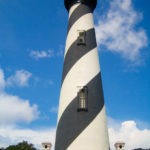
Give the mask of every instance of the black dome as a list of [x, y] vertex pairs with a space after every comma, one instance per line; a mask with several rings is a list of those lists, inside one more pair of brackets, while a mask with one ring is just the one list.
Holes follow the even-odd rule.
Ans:
[[70, 7], [74, 4], [77, 3], [81, 3], [89, 6], [92, 10], [93, 11], [95, 9], [97, 4], [97, 0], [64, 0], [64, 3], [67, 10], [69, 11]]

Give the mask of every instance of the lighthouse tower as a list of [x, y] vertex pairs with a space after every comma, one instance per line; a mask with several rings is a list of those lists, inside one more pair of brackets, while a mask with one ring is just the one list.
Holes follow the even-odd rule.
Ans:
[[64, 57], [64, 62], [62, 80], [61, 92], [60, 97], [58, 118], [55, 147], [55, 150], [109, 150], [109, 144], [105, 113], [105, 109], [103, 93], [98, 53], [95, 35], [94, 25], [93, 20], [93, 12], [97, 4], [97, 0], [64, 0], [65, 6], [69, 13], [69, 19], [67, 36], [65, 52]]

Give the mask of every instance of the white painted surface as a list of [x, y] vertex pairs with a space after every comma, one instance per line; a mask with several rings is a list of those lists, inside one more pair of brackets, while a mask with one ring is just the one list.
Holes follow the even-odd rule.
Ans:
[[96, 117], [88, 126], [73, 142], [67, 149], [68, 150], [109, 150], [109, 144], [107, 130], [107, 126], [105, 114], [105, 108], [104, 106], [102, 110]]
[[72, 27], [70, 29], [68, 33], [66, 43], [65, 53], [64, 57], [65, 56], [70, 47], [75, 40], [77, 40], [78, 36], [78, 30], [86, 30], [84, 31], [94, 28], [93, 17], [94, 16], [90, 13], [85, 15], [84, 15], [76, 21]]
[[100, 72], [99, 62], [98, 57], [98, 53], [97, 48], [95, 48], [79, 59], [76, 63], [70, 70], [67, 75], [62, 85], [60, 99], [59, 109], [58, 122], [62, 114], [66, 108], [70, 103], [77, 95], [78, 89], [79, 86], [83, 86], [87, 84], [90, 80]]
[[[60, 99], [58, 119], [58, 123], [59, 121], [61, 116], [67, 107], [76, 96], [79, 89], [79, 86], [83, 86], [85, 85], [95, 77], [100, 71], [98, 52], [97, 47], [89, 52], [79, 59], [69, 71], [63, 82], [61, 90]], [[105, 106], [101, 111], [95, 118], [80, 134], [71, 144], [68, 148], [67, 150], [109, 150], [109, 143], [107, 127], [106, 123], [105, 110]], [[65, 56], [69, 48], [76, 39], [77, 39], [78, 35], [78, 30], [88, 30], [94, 28], [93, 17], [92, 13], [90, 13], [85, 15], [78, 19], [70, 29], [70, 30], [67, 37], [66, 43]], [[69, 17], [77, 7], [78, 4], [73, 6], [70, 10]]]
[[69, 13], [69, 19], [70, 17], [74, 11], [80, 4], [79, 3], [74, 5], [70, 8]]

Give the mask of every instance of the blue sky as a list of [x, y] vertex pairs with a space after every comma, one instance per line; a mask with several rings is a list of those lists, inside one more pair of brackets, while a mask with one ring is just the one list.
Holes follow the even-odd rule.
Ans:
[[[65, 45], [68, 15], [64, 7], [63, 0], [57, 0], [53, 1], [47, 0], [43, 1], [37, 0], [0, 0], [0, 147], [16, 143], [24, 139], [34, 143], [38, 148], [42, 141], [50, 141], [54, 143], [57, 118], [57, 113], [61, 81], [61, 77], [63, 62], [63, 56]], [[122, 140], [126, 142], [126, 148], [131, 149], [135, 147], [141, 147], [145, 148], [150, 146], [148, 139], [150, 138], [150, 108], [149, 110], [150, 102], [150, 69], [149, 71], [150, 61], [149, 43], [150, 27], [149, 4], [148, 0], [111, 0], [99, 0], [97, 7], [94, 13], [94, 19], [96, 31], [98, 47], [99, 51], [104, 93], [108, 120], [108, 125], [111, 149], [115, 141]], [[137, 139], [135, 142], [135, 136]]]

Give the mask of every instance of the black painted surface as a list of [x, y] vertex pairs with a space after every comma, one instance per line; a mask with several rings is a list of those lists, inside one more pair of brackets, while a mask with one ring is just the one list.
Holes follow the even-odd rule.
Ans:
[[96, 8], [97, 2], [97, 0], [64, 0], [64, 4], [67, 10], [68, 10], [68, 12], [72, 5], [73, 5], [77, 3], [79, 3], [87, 5], [92, 11]]
[[[67, 150], [67, 149], [70, 145], [83, 131], [95, 118], [101, 111], [104, 106], [104, 101], [102, 85], [101, 79], [101, 75], [99, 72], [90, 82], [86, 85], [88, 89], [88, 111], [78, 111], [78, 95], [73, 99], [70, 102], [60, 118], [57, 128], [55, 146], [55, 150]], [[64, 64], [62, 79], [62, 85], [65, 78], [69, 71], [75, 64], [79, 59], [92, 50], [97, 47], [96, 41], [95, 32], [94, 28], [91, 29], [87, 31], [86, 32], [86, 44], [84, 45], [78, 45], [78, 40], [76, 39], [69, 48], [65, 57]], [[81, 17], [86, 14], [91, 13], [95, 9], [97, 2], [97, 0], [64, 0], [65, 4], [65, 8], [66, 7], [68, 11], [73, 4], [77, 3], [81, 3], [74, 11], [70, 17], [68, 27], [68, 31], [69, 31], [73, 24]], [[75, 80], [78, 78], [77, 72], [74, 76]], [[72, 89], [68, 88], [68, 94]], [[81, 30], [85, 30], [83, 29], [78, 29]], [[90, 59], [89, 61], [88, 63], [90, 63]]]
[[75, 22], [81, 17], [86, 14], [91, 13], [92, 13], [90, 9], [88, 9], [90, 8], [84, 5], [79, 5], [74, 11], [71, 15], [69, 19], [68, 28], [68, 33], [70, 29]]
[[86, 32], [86, 43], [85, 47], [84, 45], [79, 45], [77, 44], [77, 40], [72, 44], [67, 53], [64, 61], [63, 71], [62, 82], [63, 84], [63, 80], [64, 80], [66, 76], [69, 71], [78, 60], [87, 53], [97, 47], [95, 35], [95, 30], [93, 29], [95, 28], [91, 29], [87, 31]]
[[[78, 112], [77, 109], [78, 105], [78, 101], [77, 97], [71, 101], [71, 102], [67, 108], [66, 108], [59, 121], [57, 129], [56, 137], [55, 150], [66, 150], [69, 146], [77, 137], [94, 119], [102, 109], [104, 105], [103, 91], [102, 88], [101, 77], [100, 73], [94, 77], [93, 78], [86, 86], [88, 87], [88, 112], [83, 112], [85, 111]], [[68, 93], [70, 89], [68, 89]]]

